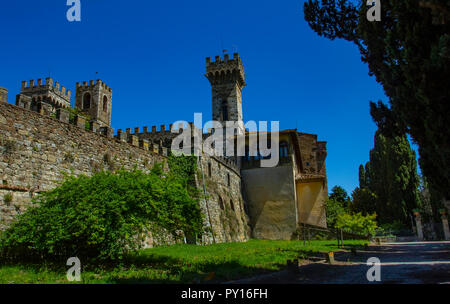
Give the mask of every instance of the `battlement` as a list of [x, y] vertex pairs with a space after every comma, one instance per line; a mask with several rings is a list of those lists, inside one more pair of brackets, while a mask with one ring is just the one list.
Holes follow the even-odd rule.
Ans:
[[218, 162], [232, 170], [239, 176], [241, 176], [240, 171], [240, 169], [235, 161], [231, 158], [229, 158], [221, 156], [213, 156], [212, 158]]
[[240, 57], [238, 53], [234, 53], [232, 59], [230, 59], [229, 55], [225, 54], [223, 59], [219, 56], [215, 56], [215, 61], [211, 61], [211, 57], [206, 57], [206, 69], [207, 71], [205, 75], [212, 84], [223, 84], [237, 81], [242, 88], [246, 85], [245, 80], [245, 76], [244, 67]]
[[6, 104], [8, 95], [8, 90], [6, 88], [0, 87], [0, 102], [5, 102]]
[[215, 56], [215, 61], [211, 61], [211, 57], [207, 57], [206, 59], [206, 63], [207, 69], [219, 69], [225, 67], [230, 67], [234, 66], [239, 68], [243, 67], [243, 66], [242, 62], [238, 53], [234, 53], [232, 59], [230, 59], [229, 55], [225, 54], [223, 59], [219, 56]]
[[[65, 124], [73, 125], [78, 128], [86, 132], [98, 135], [100, 137], [105, 137], [115, 142], [120, 142], [123, 144], [128, 145], [148, 151], [151, 154], [157, 154], [161, 156], [168, 156], [168, 149], [159, 144], [153, 143], [145, 139], [141, 139], [133, 135], [129, 137], [126, 141], [122, 140], [116, 136], [114, 136], [114, 129], [109, 127], [100, 127], [98, 123], [94, 121], [87, 121], [83, 115], [77, 115], [72, 119], [70, 118], [69, 111], [64, 108], [57, 109], [55, 117], [53, 117], [52, 113], [48, 111], [44, 108], [40, 108], [39, 111], [36, 111], [19, 106], [6, 103], [2, 105], [0, 102], [0, 107], [6, 106], [7, 107], [11, 107], [11, 110], [17, 111], [18, 108], [29, 113], [35, 113], [35, 115], [40, 115], [49, 119], [61, 122], [61, 128], [63, 128]], [[122, 130], [118, 129], [118, 134], [120, 134]], [[10, 112], [5, 109], [5, 113]]]
[[86, 81], [81, 82], [83, 83], [77, 82], [76, 85], [76, 89], [80, 88], [87, 89], [91, 88], [92, 89], [98, 87], [100, 87], [109, 92], [112, 93], [112, 89], [101, 80], [99, 79], [97, 79], [95, 83], [94, 80], [90, 80], [89, 83]]
[[44, 91], [51, 91], [60, 97], [69, 102], [71, 97], [71, 90], [66, 90], [66, 86], [61, 86], [59, 82], [54, 82], [53, 78], [47, 77], [49, 78], [45, 78], [45, 83], [41, 78], [36, 80], [31, 80], [28, 82], [26, 81], [22, 81], [21, 89], [21, 93], [27, 94], [40, 93]]
[[[133, 133], [131, 133], [132, 128], [126, 128], [126, 133], [129, 134], [133, 135], [150, 134], [163, 134], [172, 133], [171, 130], [175, 126], [172, 124], [168, 125], [161, 125], [160, 124], [159, 131], [157, 126], [152, 126], [151, 129], [147, 126], [142, 127], [142, 133], [140, 127], [137, 127], [133, 128]], [[197, 128], [193, 123], [194, 122], [189, 122], [189, 127], [190, 125], [191, 130], [201, 131], [202, 129]], [[175, 129], [175, 130], [179, 130], [180, 133], [186, 127], [181, 123]], [[173, 133], [174, 134], [180, 134], [178, 133]]]
[[[187, 127], [180, 123], [177, 127], [172, 124], [168, 125], [161, 125], [158, 130], [158, 126], [152, 126], [151, 129], [147, 126], [144, 126], [142, 129], [138, 127], [133, 128], [133, 130], [130, 128], [126, 128], [124, 132], [123, 129], [118, 129], [115, 137], [122, 141], [132, 141], [134, 137], [140, 140], [148, 140], [152, 144], [157, 144], [165, 148], [170, 149], [171, 147], [172, 140], [182, 132]], [[194, 136], [195, 131], [200, 137], [201, 130], [195, 126], [191, 121], [189, 124], [191, 132], [191, 136]], [[171, 133], [172, 128], [178, 132]]]

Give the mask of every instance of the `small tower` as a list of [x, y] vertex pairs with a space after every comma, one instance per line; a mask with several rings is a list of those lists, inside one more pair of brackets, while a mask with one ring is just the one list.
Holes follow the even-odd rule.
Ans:
[[112, 95], [112, 89], [100, 80], [97, 80], [95, 84], [92, 79], [89, 84], [85, 81], [81, 86], [80, 83], [76, 83], [76, 88], [75, 107], [78, 108], [88, 115], [89, 115], [92, 120], [97, 122], [102, 127], [110, 127], [111, 123]]
[[53, 82], [53, 78], [46, 78], [44, 84], [42, 79], [32, 80], [28, 81], [22, 81], [21, 90], [20, 94], [17, 95], [16, 101], [16, 105], [25, 107], [34, 111], [39, 111], [41, 107], [45, 104], [53, 111], [58, 108], [70, 108], [71, 92], [57, 82]]
[[212, 104], [213, 120], [223, 122], [228, 121], [241, 122], [242, 127], [241, 132], [244, 133], [243, 126], [242, 100], [241, 93], [246, 84], [245, 79], [244, 67], [238, 53], [233, 53], [233, 59], [230, 59], [228, 54], [225, 54], [223, 60], [218, 56], [215, 57], [215, 62], [211, 62], [211, 57], [206, 58], [206, 65], [207, 71], [205, 76], [208, 78], [212, 88]]
[[5, 103], [7, 102], [8, 90], [6, 88], [0, 87], [0, 102], [4, 102]]

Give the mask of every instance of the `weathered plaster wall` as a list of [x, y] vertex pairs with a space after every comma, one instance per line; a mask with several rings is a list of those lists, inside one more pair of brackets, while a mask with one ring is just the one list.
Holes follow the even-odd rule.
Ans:
[[248, 205], [250, 220], [250, 226], [252, 227], [253, 237], [260, 239], [281, 240], [290, 240], [293, 232], [297, 229], [296, 193], [294, 182], [294, 170], [291, 164], [277, 167], [242, 170], [245, 198], [252, 203]]
[[327, 196], [327, 192], [324, 188], [324, 184], [323, 181], [316, 181], [314, 182], [297, 182], [296, 186], [297, 190], [298, 208], [297, 206], [298, 213], [298, 217], [300, 222], [316, 226], [324, 227], [328, 226], [326, 224], [325, 201]]

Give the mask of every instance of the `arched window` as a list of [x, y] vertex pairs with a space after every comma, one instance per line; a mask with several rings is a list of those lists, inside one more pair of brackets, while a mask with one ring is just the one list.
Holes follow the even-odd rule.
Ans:
[[230, 200], [230, 206], [233, 211], [235, 211], [235, 209], [234, 204], [232, 200]]
[[83, 97], [83, 109], [89, 109], [91, 104], [91, 95], [88, 93], [86, 93]]
[[108, 108], [108, 99], [106, 95], [105, 95], [103, 99], [103, 111], [106, 112], [107, 112]]
[[224, 100], [222, 102], [221, 113], [222, 111], [222, 121], [228, 121], [228, 107], [227, 102], [228, 101]]
[[289, 151], [288, 147], [288, 143], [284, 141], [280, 143], [280, 157], [288, 157]]
[[220, 209], [222, 209], [223, 211], [224, 207], [223, 201], [221, 197], [219, 197], [219, 205]]

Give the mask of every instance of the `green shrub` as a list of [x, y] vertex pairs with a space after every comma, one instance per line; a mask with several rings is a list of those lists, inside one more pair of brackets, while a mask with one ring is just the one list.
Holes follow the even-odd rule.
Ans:
[[342, 214], [347, 212], [347, 210], [343, 202], [333, 198], [329, 198], [326, 202], [326, 211], [327, 225], [330, 227], [335, 227], [337, 219], [339, 214]]
[[66, 259], [75, 255], [82, 260], [114, 260], [122, 258], [126, 253], [140, 248], [142, 243], [137, 236], [151, 229], [154, 224], [175, 236], [178, 229], [188, 234], [194, 235], [202, 233], [202, 214], [196, 198], [190, 195], [185, 178], [175, 174], [165, 174], [158, 166], [148, 174], [137, 171], [127, 172], [119, 169], [115, 174], [108, 172], [99, 172], [92, 176], [69, 177], [58, 187], [37, 197], [34, 201], [39, 207], [30, 208], [7, 230], [2, 235], [0, 241], [0, 253], [4, 258], [21, 259]]
[[6, 195], [5, 193], [3, 200], [4, 198], [4, 202], [8, 205], [12, 202], [13, 198], [13, 195], [11, 193], [7, 193]]
[[376, 231], [377, 227], [376, 219], [376, 215], [375, 213], [371, 215], [364, 216], [360, 213], [353, 214], [347, 213], [342, 213], [337, 215], [336, 225], [335, 226], [345, 231], [357, 234], [370, 235], [374, 235]]

